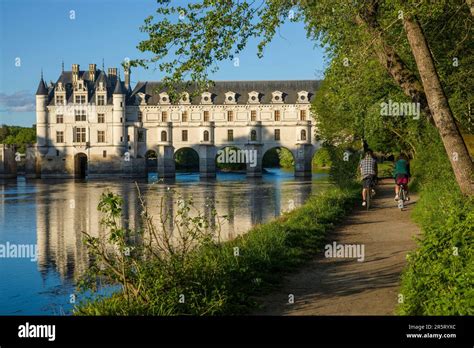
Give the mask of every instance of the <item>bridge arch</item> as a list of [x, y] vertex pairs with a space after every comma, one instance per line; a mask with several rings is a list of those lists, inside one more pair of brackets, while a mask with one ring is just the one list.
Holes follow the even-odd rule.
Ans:
[[200, 159], [199, 152], [195, 148], [191, 147], [182, 147], [175, 149], [173, 158], [175, 163], [176, 170], [190, 171], [195, 172], [199, 171], [199, 163]]
[[278, 145], [266, 148], [265, 148], [262, 155], [262, 168], [284, 168], [290, 170], [295, 170], [295, 162], [296, 158], [294, 152], [289, 148], [285, 146], [281, 145]]
[[145, 153], [144, 157], [145, 157], [146, 164], [146, 168], [147, 172], [157, 172], [157, 168], [158, 162], [157, 157], [158, 159], [157, 152], [153, 149], [148, 149]]

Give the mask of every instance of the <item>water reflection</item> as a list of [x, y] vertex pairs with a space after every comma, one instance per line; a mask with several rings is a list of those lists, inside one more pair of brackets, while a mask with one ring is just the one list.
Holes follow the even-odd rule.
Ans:
[[[67, 300], [75, 282], [88, 266], [88, 254], [83, 242], [83, 232], [96, 236], [103, 235], [104, 231], [100, 224], [101, 214], [97, 209], [101, 194], [107, 189], [124, 197], [122, 225], [133, 230], [140, 226], [140, 216], [139, 201], [135, 184], [131, 181], [89, 182], [59, 181], [25, 181], [20, 179], [16, 182], [0, 183], [0, 243], [38, 243], [38, 257], [36, 270], [28, 260], [0, 259], [0, 314], [60, 314], [52, 304], [59, 302], [65, 313], [71, 306]], [[178, 197], [193, 198], [195, 207], [210, 217], [212, 208], [205, 205], [208, 200], [213, 201], [218, 215], [227, 215], [228, 219], [221, 228], [221, 240], [228, 240], [246, 232], [254, 225], [272, 219], [283, 211], [301, 205], [321, 184], [313, 180], [297, 180], [289, 173], [273, 170], [260, 179], [246, 179], [244, 174], [221, 174], [214, 180], [201, 181], [197, 174], [179, 174], [175, 180], [154, 184], [156, 178], [150, 177], [148, 182], [138, 182], [139, 188], [151, 214], [158, 220], [160, 200], [164, 199], [166, 209], [171, 212], [175, 211]]]

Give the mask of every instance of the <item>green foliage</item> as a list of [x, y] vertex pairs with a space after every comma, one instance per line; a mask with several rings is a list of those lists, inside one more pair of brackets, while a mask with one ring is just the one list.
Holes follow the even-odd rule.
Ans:
[[317, 151], [313, 158], [312, 163], [313, 167], [322, 168], [326, 168], [331, 167], [332, 164], [330, 151], [327, 147], [323, 147]]
[[413, 213], [413, 218], [421, 226], [423, 233], [418, 241], [419, 247], [409, 255], [408, 266], [403, 274], [401, 292], [404, 297], [404, 301], [398, 308], [399, 313], [405, 315], [474, 315], [474, 247], [473, 243], [474, 227], [474, 199], [462, 196], [454, 178], [448, 159], [443, 150], [443, 146], [435, 131], [431, 129], [420, 149], [417, 157], [412, 163], [412, 171], [415, 175], [413, 184], [420, 192], [420, 198]]
[[280, 148], [279, 147], [278, 152], [279, 163], [282, 168], [293, 169], [294, 167], [294, 158], [292, 152], [285, 148]]
[[17, 150], [21, 153], [26, 153], [26, 146], [32, 144], [36, 143], [36, 127], [34, 126], [30, 128], [17, 126], [12, 126], [2, 125], [0, 128], [0, 143], [12, 145], [17, 145]]
[[[326, 234], [349, 210], [358, 195], [358, 190], [353, 188], [342, 189], [330, 188], [320, 194], [312, 197], [302, 207], [287, 213], [279, 219], [255, 227], [246, 234], [228, 242], [221, 242], [205, 232], [206, 222], [198, 212], [197, 217], [191, 218], [192, 203], [184, 202], [178, 214], [181, 228], [178, 240], [180, 247], [163, 244], [158, 238], [159, 251], [154, 247], [139, 247], [151, 245], [145, 242], [131, 247], [130, 255], [124, 258], [127, 242], [136, 232], [124, 231], [118, 224], [120, 198], [109, 193], [102, 196], [100, 206], [105, 216], [104, 224], [110, 235], [105, 245], [95, 238], [86, 240], [95, 261], [82, 284], [82, 290], [95, 289], [98, 280], [110, 284], [118, 284], [122, 288], [111, 296], [98, 296], [75, 307], [75, 315], [213, 315], [246, 313], [257, 304], [252, 299], [280, 282], [282, 274], [302, 263], [322, 247]], [[145, 226], [159, 233], [147, 215], [144, 204]], [[191, 241], [194, 246], [183, 252], [183, 240]], [[161, 215], [160, 220], [167, 220]]]

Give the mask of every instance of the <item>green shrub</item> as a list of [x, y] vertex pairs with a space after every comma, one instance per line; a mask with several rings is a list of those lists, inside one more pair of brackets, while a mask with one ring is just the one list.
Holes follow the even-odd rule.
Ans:
[[424, 145], [413, 162], [413, 172], [415, 176], [413, 186], [420, 191], [420, 198], [413, 212], [412, 218], [420, 225], [423, 233], [418, 242], [418, 248], [409, 255], [408, 265], [403, 274], [401, 292], [404, 298], [403, 303], [399, 305], [398, 312], [404, 315], [474, 315], [474, 259], [473, 247], [474, 225], [474, 199], [462, 196], [454, 178], [453, 173], [443, 147], [438, 137], [433, 135]]

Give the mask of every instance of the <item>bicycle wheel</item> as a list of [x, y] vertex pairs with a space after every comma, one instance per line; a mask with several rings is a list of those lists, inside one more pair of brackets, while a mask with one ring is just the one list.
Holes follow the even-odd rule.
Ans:
[[370, 207], [371, 199], [371, 190], [372, 189], [368, 188], [366, 194], [366, 210], [368, 211]]
[[399, 210], [403, 210], [404, 206], [405, 196], [405, 190], [403, 185], [401, 185], [400, 188], [399, 192], [399, 196], [398, 207], [401, 209]]

